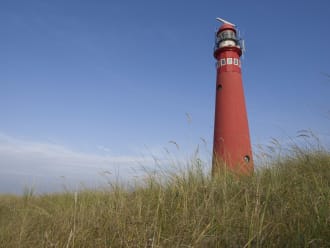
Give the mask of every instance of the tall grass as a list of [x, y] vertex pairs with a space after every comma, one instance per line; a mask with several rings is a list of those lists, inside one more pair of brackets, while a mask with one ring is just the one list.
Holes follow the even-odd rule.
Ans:
[[259, 169], [251, 176], [239, 177], [224, 169], [214, 179], [203, 171], [203, 165], [199, 159], [193, 160], [188, 168], [175, 173], [162, 172], [161, 176], [150, 176], [144, 185], [136, 185], [132, 191], [118, 185], [113, 185], [109, 190], [84, 191], [73, 193], [35, 195], [28, 190], [24, 196], [0, 196], [0, 247], [150, 247], [330, 247], [330, 153], [322, 151], [295, 150], [295, 153], [288, 154]]

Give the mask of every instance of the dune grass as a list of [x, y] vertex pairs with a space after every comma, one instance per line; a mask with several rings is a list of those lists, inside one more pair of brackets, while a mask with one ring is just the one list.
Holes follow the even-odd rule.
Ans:
[[213, 179], [203, 171], [203, 166], [199, 159], [193, 160], [187, 169], [175, 173], [169, 172], [156, 176], [150, 176], [143, 186], [138, 184], [132, 191], [115, 184], [107, 190], [68, 192], [58, 194], [36, 195], [29, 191], [22, 196], [0, 195], [0, 247], [171, 247], [330, 247], [330, 154], [325, 151], [300, 151], [293, 154], [284, 156], [257, 170], [252, 176], [238, 177], [224, 169]]

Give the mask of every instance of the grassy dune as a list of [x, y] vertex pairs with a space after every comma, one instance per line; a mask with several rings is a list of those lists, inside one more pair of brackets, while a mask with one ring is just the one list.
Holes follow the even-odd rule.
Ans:
[[127, 191], [124, 187], [113, 185], [110, 190], [86, 191], [75, 193], [52, 194], [38, 196], [27, 192], [23, 197], [0, 195], [0, 247], [170, 247], [330, 247], [330, 153], [323, 151], [301, 151], [278, 159], [270, 165], [257, 170], [253, 176], [238, 178], [224, 169], [217, 178], [213, 179], [202, 171], [202, 166], [197, 158], [188, 169], [177, 173], [164, 173], [159, 177], [150, 177], [144, 186], [136, 186], [133, 191]]

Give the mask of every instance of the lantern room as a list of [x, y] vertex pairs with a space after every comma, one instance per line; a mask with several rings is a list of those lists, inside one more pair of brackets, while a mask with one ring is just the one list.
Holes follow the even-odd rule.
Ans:
[[226, 23], [222, 25], [216, 33], [215, 41], [215, 45], [214, 50], [215, 52], [219, 49], [226, 47], [235, 47], [241, 49], [240, 41], [238, 37], [237, 38], [236, 29], [231, 25]]

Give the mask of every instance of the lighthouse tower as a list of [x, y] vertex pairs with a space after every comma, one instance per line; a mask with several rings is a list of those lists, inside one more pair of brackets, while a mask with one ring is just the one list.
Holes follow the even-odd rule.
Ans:
[[242, 81], [240, 56], [242, 55], [243, 43], [238, 37], [234, 24], [217, 17], [222, 24], [216, 33], [216, 39], [214, 51], [214, 56], [217, 61], [216, 96], [215, 111], [214, 136], [213, 152], [212, 175], [216, 174], [218, 170], [221, 166], [225, 166], [232, 171], [239, 174], [250, 174], [253, 170], [253, 165], [252, 152], [249, 131], [247, 115]]

